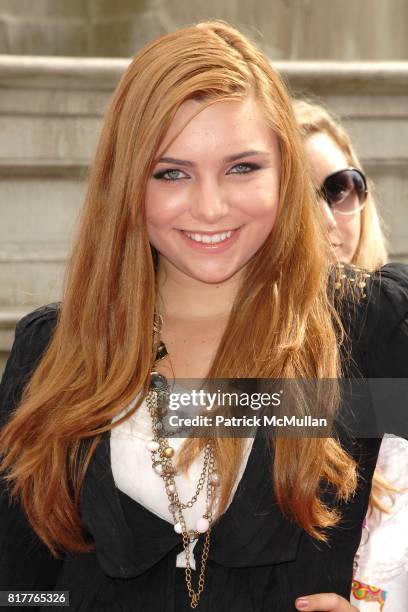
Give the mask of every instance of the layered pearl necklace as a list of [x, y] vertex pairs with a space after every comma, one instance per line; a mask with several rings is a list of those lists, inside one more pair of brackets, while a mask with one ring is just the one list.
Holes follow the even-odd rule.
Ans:
[[[203, 466], [194, 495], [186, 503], [180, 500], [175, 481], [177, 473], [172, 461], [175, 451], [163, 433], [163, 425], [162, 420], [166, 407], [168, 396], [168, 386], [166, 378], [157, 372], [153, 371], [150, 376], [150, 388], [146, 398], [146, 402], [152, 421], [153, 438], [148, 442], [147, 447], [151, 454], [152, 462], [152, 467], [156, 474], [163, 479], [165, 489], [169, 502], [169, 510], [173, 517], [175, 532], [182, 536], [186, 564], [185, 573], [186, 583], [190, 599], [191, 608], [196, 608], [204, 588], [206, 563], [208, 558], [213, 511], [216, 497], [216, 489], [219, 484], [219, 476], [216, 471], [214, 453], [214, 440], [208, 440], [205, 446]], [[193, 589], [190, 559], [190, 546], [202, 533], [206, 533], [202, 556], [197, 589]], [[196, 521], [195, 529], [188, 529], [182, 511], [193, 506], [204, 487], [206, 488], [206, 513]], [[159, 348], [160, 358], [167, 354], [164, 344], [162, 342]]]

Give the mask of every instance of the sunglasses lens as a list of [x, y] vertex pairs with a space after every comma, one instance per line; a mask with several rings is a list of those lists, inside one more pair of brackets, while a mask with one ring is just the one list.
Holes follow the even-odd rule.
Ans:
[[322, 192], [324, 197], [333, 210], [341, 213], [350, 214], [358, 210], [365, 199], [367, 191], [364, 175], [355, 169], [347, 169], [330, 175], [323, 184]]

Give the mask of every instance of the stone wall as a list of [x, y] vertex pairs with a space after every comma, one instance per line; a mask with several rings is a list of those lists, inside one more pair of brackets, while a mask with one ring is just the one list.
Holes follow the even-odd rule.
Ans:
[[408, 60], [408, 38], [405, 33], [408, 20], [408, 3], [404, 0], [259, 0], [252, 2], [241, 0], [107, 0], [0, 0], [0, 53], [10, 54], [113, 57], [129, 57], [153, 37], [200, 20], [223, 19], [241, 28], [261, 45], [273, 59], [313, 60], [318, 59], [347, 61], [358, 60]]
[[[65, 265], [85, 187], [87, 171], [94, 152], [103, 114], [116, 84], [128, 64], [128, 60], [112, 59], [11, 57], [3, 56], [0, 60], [0, 213], [0, 363], [4, 361], [11, 344], [14, 326], [19, 317], [36, 306], [60, 299]], [[292, 92], [318, 96], [342, 117], [353, 138], [366, 169], [377, 185], [378, 198], [390, 235], [391, 258], [408, 262], [408, 174], [406, 170], [408, 161], [408, 63], [373, 63], [281, 62], [275, 64], [285, 77]]]

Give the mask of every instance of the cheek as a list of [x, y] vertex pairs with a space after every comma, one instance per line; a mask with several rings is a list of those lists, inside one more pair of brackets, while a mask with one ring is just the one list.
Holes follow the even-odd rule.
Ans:
[[171, 187], [164, 189], [149, 187], [146, 193], [146, 216], [148, 224], [158, 228], [170, 225], [185, 209], [185, 199], [177, 190], [172, 191]]
[[273, 186], [268, 186], [261, 185], [257, 186], [253, 186], [247, 189], [241, 189], [239, 197], [239, 207], [249, 216], [255, 219], [275, 218], [279, 203], [279, 192], [277, 188]]
[[339, 231], [343, 242], [349, 249], [355, 250], [357, 247], [360, 235], [360, 215], [356, 215], [352, 217], [346, 217], [338, 220], [337, 225]]

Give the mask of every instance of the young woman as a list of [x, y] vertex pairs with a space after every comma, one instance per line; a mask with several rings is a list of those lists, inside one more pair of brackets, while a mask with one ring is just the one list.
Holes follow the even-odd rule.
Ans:
[[[315, 182], [320, 188], [322, 210], [327, 227], [334, 259], [375, 270], [386, 262], [386, 244], [373, 195], [373, 188], [367, 180], [348, 134], [336, 119], [323, 106], [304, 100], [294, 100], [294, 107], [296, 118], [300, 126]], [[374, 476], [369, 511], [365, 524], [362, 541], [356, 556], [352, 599], [360, 609], [372, 609], [371, 602], [377, 602], [380, 610], [395, 612], [408, 608], [408, 539], [400, 537], [404, 533], [408, 515], [408, 441], [401, 439], [387, 438], [382, 441], [378, 462], [381, 468]]]
[[[346, 269], [329, 270], [318, 205], [305, 166], [302, 145], [287, 92], [266, 57], [240, 33], [224, 24], [209, 22], [169, 34], [148, 45], [135, 58], [119, 84], [105, 120], [91, 175], [80, 228], [69, 265], [62, 304], [43, 307], [26, 316], [17, 326], [15, 343], [2, 381], [1, 404], [4, 425], [1, 435], [3, 485], [12, 498], [12, 506], [1, 496], [0, 589], [70, 591], [70, 608], [79, 611], [199, 610], [244, 612], [307, 610], [348, 611], [353, 560], [359, 541], [380, 439], [278, 437], [186, 439], [181, 448], [161, 435], [161, 392], [165, 378], [327, 378], [335, 380], [348, 369], [363, 376], [407, 376], [401, 355], [407, 350], [408, 274], [403, 266], [391, 266], [353, 287], [354, 274]], [[342, 408], [336, 389], [324, 399], [327, 416]], [[358, 302], [363, 282], [371, 297]]]

